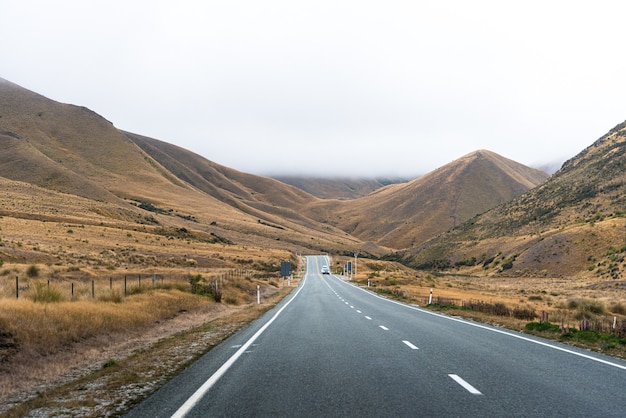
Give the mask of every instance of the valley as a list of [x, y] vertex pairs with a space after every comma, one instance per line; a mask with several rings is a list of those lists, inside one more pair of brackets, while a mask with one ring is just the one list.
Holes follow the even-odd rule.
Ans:
[[[430, 308], [526, 332], [528, 323], [556, 324], [557, 332], [541, 329], [541, 335], [622, 357], [626, 356], [626, 211], [626, 124], [618, 125], [551, 175], [481, 149], [415, 179], [404, 181], [344, 180], [303, 182], [302, 189], [275, 179], [239, 172], [166, 142], [123, 131], [86, 108], [58, 103], [0, 78], [0, 413], [18, 417], [33, 409], [67, 406], [70, 414], [97, 416], [120, 413], [112, 405], [129, 405], [141, 399], [198, 356], [274, 306], [298, 284], [305, 268], [303, 255], [329, 255], [332, 273], [342, 277], [344, 265], [358, 255], [357, 276], [346, 280], [384, 296], [420, 306], [428, 305], [431, 288], [434, 296]], [[82, 388], [105, 379], [101, 392], [115, 392], [122, 398], [71, 401]], [[582, 328], [586, 321], [617, 337], [568, 335], [557, 327]], [[292, 263], [293, 282], [285, 283], [279, 271], [283, 260]], [[144, 387], [128, 399], [119, 388]], [[168, 364], [148, 377], [150, 364]], [[139, 368], [124, 373], [132, 362]]]

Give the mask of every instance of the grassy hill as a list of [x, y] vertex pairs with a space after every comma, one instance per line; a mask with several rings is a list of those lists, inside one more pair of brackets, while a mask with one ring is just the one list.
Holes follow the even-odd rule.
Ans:
[[[7, 416], [27, 416], [30, 410], [59, 412], [60, 399], [68, 400], [68, 414], [122, 414], [113, 408], [134, 403], [209, 348], [266, 310], [291, 290], [281, 286], [280, 262], [290, 260], [298, 278], [302, 272], [298, 254], [329, 252], [334, 271], [359, 252], [357, 283], [409, 303], [424, 304], [434, 287], [438, 302], [457, 313], [519, 329], [545, 311], [562, 323], [586, 320], [614, 322], [615, 315], [626, 330], [626, 259], [626, 123], [621, 124], [569, 161], [551, 177], [488, 151], [476, 151], [410, 182], [398, 184], [304, 181], [299, 188], [270, 178], [241, 173], [166, 142], [122, 131], [89, 109], [55, 102], [0, 78], [0, 334], [0, 414], [15, 406]], [[453, 307], [467, 300], [477, 301], [476, 305], [529, 313], [522, 318]], [[624, 356], [624, 344], [598, 340], [597, 348]], [[92, 379], [108, 382], [83, 399], [85, 384], [93, 389]], [[257, 290], [263, 294], [264, 303], [257, 306]], [[146, 391], [128, 391], [129, 385]]]
[[561, 276], [584, 274], [616, 280], [624, 277], [626, 242], [626, 123], [622, 123], [570, 160], [546, 182], [522, 195], [489, 211], [422, 245], [418, 245], [403, 253], [404, 261], [416, 267], [448, 269], [459, 265], [497, 274], [524, 276]]
[[[218, 165], [190, 152], [163, 142], [118, 130], [111, 123], [88, 109], [56, 102], [4, 80], [0, 80], [0, 177], [62, 193], [108, 204], [107, 208], [99, 208], [100, 213], [106, 213], [115, 221], [131, 222], [158, 227], [184, 228], [188, 230], [214, 234], [234, 243], [252, 243], [270, 248], [314, 248], [318, 251], [342, 251], [355, 246], [359, 241], [340, 231], [302, 216], [296, 209], [318, 200], [305, 192], [272, 179], [250, 175]], [[15, 210], [14, 216], [26, 216], [23, 210]], [[90, 211], [84, 214], [89, 219]]]
[[505, 202], [539, 184], [549, 176], [545, 173], [525, 166], [486, 150], [480, 150], [467, 155], [410, 182], [384, 187], [365, 197], [349, 201], [327, 201], [318, 203], [311, 211], [311, 216], [334, 225], [359, 238], [393, 248], [403, 248], [420, 243], [476, 215]]

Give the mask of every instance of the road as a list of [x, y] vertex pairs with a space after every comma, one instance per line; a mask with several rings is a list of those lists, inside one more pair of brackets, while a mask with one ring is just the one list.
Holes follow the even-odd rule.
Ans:
[[320, 275], [321, 265], [331, 265], [324, 256], [308, 256], [307, 273], [296, 290], [267, 314], [214, 349], [129, 413], [128, 417], [329, 417], [396, 416], [531, 417], [626, 417], [626, 362], [519, 333], [439, 314], [382, 298], [331, 275]]

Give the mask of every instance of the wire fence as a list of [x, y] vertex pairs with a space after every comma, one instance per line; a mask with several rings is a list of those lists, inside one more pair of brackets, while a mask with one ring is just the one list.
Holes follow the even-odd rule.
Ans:
[[[109, 298], [113, 296], [126, 297], [152, 288], [156, 289], [160, 288], [165, 289], [177, 288], [183, 291], [193, 291], [193, 282], [192, 277], [200, 277], [202, 281], [220, 287], [235, 279], [250, 279], [256, 275], [255, 271], [242, 269], [234, 269], [223, 272], [212, 272], [194, 275], [190, 274], [172, 274], [142, 273], [118, 275], [112, 275], [107, 278], [91, 279], [73, 279], [59, 278], [41, 279], [16, 276], [5, 281], [2, 292], [4, 297], [29, 298], [36, 300], [49, 298], [74, 300], [85, 299]], [[14, 285], [9, 285], [12, 280]]]

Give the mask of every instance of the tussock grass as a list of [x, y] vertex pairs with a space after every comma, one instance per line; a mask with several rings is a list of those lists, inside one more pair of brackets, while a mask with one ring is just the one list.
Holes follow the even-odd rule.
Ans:
[[175, 290], [154, 290], [127, 298], [119, 302], [114, 297], [112, 301], [63, 301], [55, 303], [38, 303], [31, 299], [3, 300], [0, 306], [0, 327], [13, 336], [20, 348], [19, 354], [15, 361], [26, 361], [33, 356], [47, 356], [65, 349], [73, 343], [113, 333], [120, 333], [138, 330], [156, 321], [171, 317], [182, 311], [192, 310], [209, 302], [204, 298]]
[[575, 311], [574, 318], [578, 320], [595, 318], [597, 316], [606, 314], [607, 311], [605, 305], [601, 302], [597, 300], [590, 299], [584, 298], [577, 298], [571, 299], [567, 302], [568, 309]]
[[36, 282], [33, 290], [29, 295], [31, 299], [35, 302], [41, 302], [45, 303], [60, 302], [63, 298], [62, 294], [59, 289], [55, 286], [51, 286], [41, 282]]

